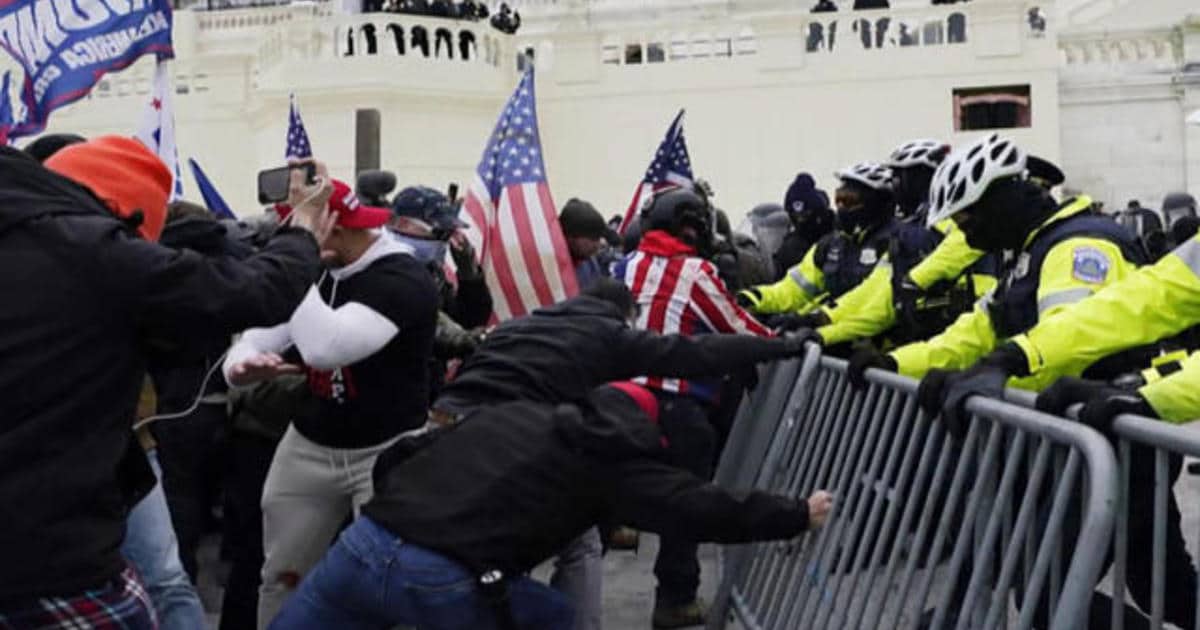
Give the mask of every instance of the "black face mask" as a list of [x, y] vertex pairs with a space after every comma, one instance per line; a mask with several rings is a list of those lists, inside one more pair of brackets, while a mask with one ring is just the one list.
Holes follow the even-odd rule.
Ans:
[[904, 217], [912, 216], [928, 200], [930, 183], [933, 175], [933, 170], [924, 166], [917, 166], [908, 168], [896, 169], [896, 199], [899, 209], [899, 214]]
[[857, 239], [863, 238], [866, 234], [887, 222], [892, 215], [892, 210], [890, 204], [869, 200], [863, 204], [850, 208], [838, 210], [835, 217], [835, 224], [837, 229]]
[[1043, 189], [1029, 182], [1013, 178], [992, 184], [981, 199], [964, 213], [965, 217], [959, 224], [970, 247], [987, 252], [1020, 251], [1029, 235], [1056, 211], [1056, 204]]

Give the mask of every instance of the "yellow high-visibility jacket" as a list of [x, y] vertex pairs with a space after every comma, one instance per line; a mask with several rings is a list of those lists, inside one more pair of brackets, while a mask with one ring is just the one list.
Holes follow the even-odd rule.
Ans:
[[1200, 419], [1200, 353], [1195, 353], [1180, 362], [1180, 370], [1163, 377], [1153, 380], [1139, 389], [1139, 393], [1144, 397], [1160, 418], [1168, 422], [1178, 424]]
[[752, 302], [752, 310], [756, 313], [768, 314], [785, 313], [806, 313], [816, 308], [826, 293], [823, 280], [824, 274], [815, 259], [818, 247], [815, 243], [808, 251], [802, 261], [791, 269], [783, 278], [772, 284], [754, 287], [760, 297], [755, 297], [753, 291], [742, 291], [742, 296], [749, 296]]
[[[832, 323], [820, 328], [818, 332], [827, 345], [872, 337], [889, 329], [897, 322], [893, 289], [892, 265], [886, 260], [880, 263], [862, 284], [840, 298], [836, 306], [826, 311]], [[926, 290], [937, 282], [956, 278], [983, 256], [983, 252], [971, 248], [966, 244], [965, 237], [952, 221], [948, 220], [935, 227], [946, 236], [933, 252], [910, 270], [909, 276], [919, 289]], [[976, 275], [976, 290], [982, 294], [994, 287], [995, 281], [987, 276]]]
[[1141, 268], [1119, 284], [1099, 292], [1077, 308], [1065, 309], [1051, 317], [1042, 318], [1038, 325], [1012, 340], [1025, 352], [1031, 374], [1046, 371], [1062, 373], [1067, 363], [1091, 363], [1119, 351], [1148, 344], [1174, 335], [1200, 323], [1200, 234], [1151, 265]]
[[[1082, 301], [1103, 288], [1129, 277], [1137, 268], [1136, 264], [1127, 259], [1117, 244], [1102, 238], [1082, 236], [1067, 238], [1057, 243], [1046, 253], [1038, 280], [1035, 305], [1038, 321], [1044, 322], [1072, 304]], [[922, 377], [931, 369], [965, 369], [993, 350], [1004, 339], [998, 339], [989, 312], [990, 295], [981, 300], [971, 312], [963, 314], [951, 327], [933, 339], [904, 346], [891, 353], [901, 374], [916, 378]], [[1012, 380], [1009, 385], [1029, 389], [1042, 389], [1061, 376], [1080, 374], [1101, 356], [1088, 360], [1081, 358], [1064, 361], [1056, 369], [1038, 372], [1027, 378]], [[1087, 197], [1079, 197], [1066, 204], [1026, 240], [1027, 249], [1042, 230], [1057, 221], [1088, 211], [1092, 203]], [[1020, 263], [1011, 273], [1020, 273]]]

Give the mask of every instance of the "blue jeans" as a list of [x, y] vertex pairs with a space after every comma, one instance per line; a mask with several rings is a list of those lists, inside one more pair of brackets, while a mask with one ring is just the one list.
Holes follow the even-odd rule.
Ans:
[[[121, 549], [122, 555], [135, 567], [145, 585], [156, 612], [162, 630], [202, 630], [207, 627], [204, 611], [197, 593], [184, 570], [179, 557], [178, 546], [163, 491], [160, 482], [134, 508], [128, 516], [126, 534]], [[146, 456], [156, 475], [161, 478], [161, 471], [155, 451], [149, 451]]]
[[[497, 627], [493, 610], [476, 589], [476, 577], [462, 565], [428, 549], [404, 542], [366, 517], [360, 516], [342, 535], [320, 562], [307, 576], [270, 625], [270, 630], [369, 629], [386, 630], [398, 625], [415, 626], [425, 630], [493, 630]], [[519, 628], [533, 630], [572, 630], [573, 614], [565, 596], [527, 577], [510, 579], [510, 606]]]

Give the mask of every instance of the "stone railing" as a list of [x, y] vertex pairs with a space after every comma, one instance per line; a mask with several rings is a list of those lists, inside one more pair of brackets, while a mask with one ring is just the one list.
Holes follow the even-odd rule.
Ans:
[[1157, 29], [1133, 30], [1126, 32], [1084, 32], [1061, 34], [1058, 42], [1063, 64], [1069, 66], [1138, 66], [1160, 69], [1175, 69], [1183, 63], [1182, 41], [1178, 32], [1169, 28]]
[[299, 2], [295, 3], [282, 3], [263, 6], [229, 8], [220, 10], [208, 10], [202, 5], [192, 5], [197, 31], [203, 34], [216, 33], [224, 31], [240, 31], [266, 28], [304, 16], [327, 17], [334, 15], [334, 7], [328, 2]]

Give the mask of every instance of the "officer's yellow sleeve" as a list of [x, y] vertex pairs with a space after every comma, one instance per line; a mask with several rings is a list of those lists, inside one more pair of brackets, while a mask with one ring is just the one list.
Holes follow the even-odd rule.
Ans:
[[970, 248], [967, 244], [963, 232], [951, 223], [945, 237], [935, 250], [927, 257], [910, 270], [909, 276], [919, 288], [926, 289], [940, 281], [956, 278], [966, 269], [984, 255], [984, 252]]
[[781, 313], [805, 313], [816, 307], [819, 299], [825, 292], [823, 274], [815, 261], [816, 246], [810, 248], [804, 259], [790, 270], [785, 277], [773, 284], [755, 287], [762, 296], [754, 307], [756, 313], [770, 314]]
[[[1075, 304], [1086, 300], [1109, 285], [1125, 279], [1136, 270], [1136, 266], [1125, 259], [1119, 247], [1110, 241], [1096, 238], [1071, 238], [1058, 244], [1048, 252], [1042, 266], [1037, 297], [1038, 322], [1044, 322]], [[1078, 376], [1095, 361], [1076, 358], [1059, 362], [1054, 368], [1032, 371], [1030, 376], [1010, 381], [1010, 386], [1037, 391], [1045, 389], [1061, 376]]]
[[1200, 418], [1200, 353], [1196, 353], [1180, 363], [1180, 370], [1165, 377], [1140, 388], [1139, 392], [1163, 420], [1176, 424], [1188, 422]]
[[1031, 372], [1045, 371], [1063, 373], [1066, 365], [1076, 363], [1087, 365], [1118, 351], [1147, 344], [1178, 333], [1200, 322], [1200, 235], [1182, 245], [1155, 264], [1130, 273], [1122, 281], [1100, 291], [1077, 307], [1063, 309], [1041, 320], [1039, 325], [1014, 340], [1028, 358]]
[[899, 374], [913, 378], [922, 378], [930, 369], [948, 369], [959, 370], [969, 367], [995, 348], [998, 342], [988, 313], [982, 301], [969, 312], [963, 314], [947, 329], [932, 339], [908, 344], [892, 352], [891, 357], [896, 360]]
[[827, 345], [871, 337], [892, 327], [896, 318], [894, 307], [892, 288], [892, 267], [886, 259], [876, 266], [868, 277], [856, 287], [837, 299], [837, 306], [827, 311], [832, 324], [819, 328], [818, 332]]

